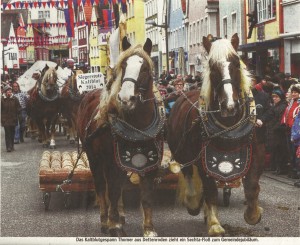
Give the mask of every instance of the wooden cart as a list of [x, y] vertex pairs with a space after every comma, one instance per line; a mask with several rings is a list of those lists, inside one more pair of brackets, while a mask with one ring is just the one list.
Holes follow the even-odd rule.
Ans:
[[[43, 193], [43, 199], [45, 210], [49, 209], [52, 192], [62, 192], [64, 195], [64, 204], [66, 208], [69, 208], [71, 204], [71, 192], [89, 192], [95, 190], [93, 179], [89, 166], [86, 154], [83, 153], [74, 171], [71, 181], [68, 181], [68, 177], [73, 168], [78, 156], [77, 152], [66, 152], [52, 151], [54, 152], [45, 151], [42, 155], [40, 162], [39, 177], [39, 188]], [[157, 187], [159, 189], [175, 190], [177, 188], [178, 174], [169, 173], [163, 175]], [[136, 188], [136, 185], [131, 184], [127, 185], [125, 189]]]
[[72, 170], [77, 158], [77, 152], [65, 152], [61, 153], [57, 151], [51, 152], [45, 151], [42, 156], [40, 163], [39, 176], [39, 187], [43, 194], [43, 201], [45, 206], [45, 210], [48, 210], [50, 202], [51, 196], [51, 192], [62, 192], [64, 195], [64, 203], [66, 208], [69, 208], [71, 204], [71, 192], [81, 192], [94, 191], [95, 189], [92, 176], [87, 159], [86, 155], [83, 155], [80, 159], [74, 171], [71, 181], [67, 181], [69, 174]]

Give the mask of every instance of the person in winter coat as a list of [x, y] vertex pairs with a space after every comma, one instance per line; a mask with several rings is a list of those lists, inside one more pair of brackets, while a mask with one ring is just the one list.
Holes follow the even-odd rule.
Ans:
[[[300, 149], [300, 114], [299, 111], [296, 117], [295, 117], [293, 125], [291, 131], [291, 141], [294, 145], [296, 149], [295, 168], [295, 169], [297, 172], [297, 176], [299, 179], [300, 175], [300, 150], [297, 150], [298, 148]], [[300, 188], [300, 181], [298, 181], [293, 184], [297, 187]], [[298, 105], [300, 104], [300, 100], [298, 100]]]
[[18, 117], [21, 110], [21, 107], [19, 101], [12, 93], [12, 89], [9, 85], [4, 88], [4, 94], [1, 98], [1, 124], [4, 128], [5, 132], [5, 138], [6, 148], [7, 152], [11, 152], [14, 148], [14, 144], [15, 128], [18, 122]]
[[290, 89], [290, 94], [291, 98], [289, 103], [284, 113], [281, 123], [286, 125], [287, 134], [287, 141], [289, 142], [288, 147], [289, 145], [289, 151], [290, 159], [288, 160], [289, 164], [289, 177], [293, 178], [297, 178], [296, 169], [296, 156], [295, 147], [293, 143], [291, 141], [291, 129], [293, 125], [294, 121], [294, 119], [298, 113], [299, 109], [297, 100], [298, 101], [300, 93], [300, 86], [298, 85], [292, 85]]
[[287, 105], [284, 92], [279, 88], [277, 88], [272, 91], [272, 97], [274, 104], [272, 107], [261, 116], [261, 119], [258, 119], [256, 123], [257, 123], [258, 127], [262, 127], [265, 123], [269, 122], [268, 126], [272, 133], [272, 139], [268, 139], [270, 140], [271, 161], [270, 159], [271, 165], [271, 170], [275, 170], [277, 174], [283, 174], [286, 169], [286, 165], [288, 157], [288, 150], [287, 141], [285, 140], [286, 136], [286, 132], [285, 127], [282, 127], [281, 123], [281, 119]]

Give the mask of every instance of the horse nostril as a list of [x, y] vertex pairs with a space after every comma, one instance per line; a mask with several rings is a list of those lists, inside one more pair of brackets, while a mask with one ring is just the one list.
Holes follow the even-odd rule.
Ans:
[[137, 98], [135, 97], [137, 96], [130, 96], [130, 100], [131, 102], [135, 102]]

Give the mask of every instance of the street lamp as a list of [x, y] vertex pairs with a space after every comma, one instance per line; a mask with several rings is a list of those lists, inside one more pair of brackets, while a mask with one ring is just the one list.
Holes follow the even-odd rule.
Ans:
[[166, 42], [166, 62], [167, 70], [167, 74], [169, 74], [169, 58], [168, 41], [168, 28], [167, 15], [165, 15], [165, 24], [161, 25], [159, 25], [153, 20], [146, 21], [146, 24], [151, 25], [157, 27], [164, 28], [165, 32], [166, 40], [165, 38]]

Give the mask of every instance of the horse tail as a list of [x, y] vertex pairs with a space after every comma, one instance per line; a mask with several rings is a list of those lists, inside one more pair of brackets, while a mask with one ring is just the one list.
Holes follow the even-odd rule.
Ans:
[[197, 215], [200, 211], [200, 209], [203, 203], [203, 191], [202, 182], [198, 172], [198, 168], [194, 165], [190, 167], [192, 171], [192, 175], [185, 174], [185, 175], [181, 172], [179, 175], [177, 191], [177, 203], [183, 205], [187, 207], [188, 211], [191, 215]]

